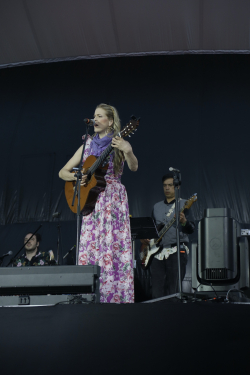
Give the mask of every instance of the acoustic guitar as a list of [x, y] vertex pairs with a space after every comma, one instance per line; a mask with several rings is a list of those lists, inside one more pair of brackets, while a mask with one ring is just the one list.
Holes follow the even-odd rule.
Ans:
[[[162, 250], [163, 248], [160, 244], [161, 241], [164, 235], [170, 228], [174, 223], [176, 221], [176, 217], [174, 216], [161, 230], [159, 233], [159, 238], [157, 239], [151, 239], [149, 244], [147, 245], [143, 244], [141, 245], [140, 254], [141, 265], [143, 269], [145, 269], [149, 266], [150, 262], [152, 259], [152, 255], [156, 254]], [[195, 194], [189, 198], [185, 203], [185, 204], [180, 211], [180, 213], [184, 211], [185, 209], [189, 209], [196, 200], [197, 202], [197, 194]]]
[[[108, 167], [108, 163], [105, 164], [105, 161], [113, 150], [111, 143], [102, 153], [98, 158], [92, 155], [88, 156], [82, 168], [84, 169], [84, 175], [87, 175], [87, 186], [80, 186], [80, 206], [81, 214], [85, 216], [91, 213], [94, 209], [97, 200], [100, 193], [105, 190], [106, 184], [105, 177]], [[72, 203], [76, 181], [67, 181], [65, 184], [65, 194], [68, 205], [72, 212], [77, 213], [78, 195], [77, 193], [75, 200], [73, 207]], [[135, 131], [139, 125], [140, 119], [136, 119], [136, 117], [132, 116], [130, 120], [118, 135], [123, 138], [127, 136], [130, 137], [130, 133], [134, 134], [134, 130]]]

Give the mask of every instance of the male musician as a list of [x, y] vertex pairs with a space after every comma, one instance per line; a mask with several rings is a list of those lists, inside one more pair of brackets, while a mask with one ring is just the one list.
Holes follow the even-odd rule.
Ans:
[[51, 250], [48, 252], [43, 252], [39, 251], [39, 247], [41, 239], [41, 234], [37, 233], [33, 235], [32, 233], [28, 233], [25, 237], [24, 239], [25, 247], [24, 247], [26, 252], [22, 256], [15, 259], [13, 263], [13, 266], [19, 267], [30, 266], [39, 266], [55, 264], [53, 251]]
[[[162, 248], [152, 259], [151, 268], [152, 292], [152, 298], [159, 298], [163, 296], [176, 293], [179, 291], [178, 276], [178, 263], [176, 237], [176, 227], [174, 223], [163, 237], [161, 242]], [[175, 216], [175, 191], [173, 181], [173, 174], [170, 173], [162, 177], [163, 189], [165, 196], [165, 200], [155, 204], [153, 210], [153, 217], [157, 226], [159, 225], [164, 226]], [[187, 246], [189, 242], [188, 234], [193, 233], [195, 226], [193, 222], [188, 220], [187, 217], [188, 213], [180, 212], [180, 242], [181, 274], [181, 280], [183, 281], [186, 271], [187, 257], [189, 250]], [[180, 199], [180, 210], [185, 204], [185, 199]], [[149, 244], [148, 238], [140, 241], [144, 244]]]

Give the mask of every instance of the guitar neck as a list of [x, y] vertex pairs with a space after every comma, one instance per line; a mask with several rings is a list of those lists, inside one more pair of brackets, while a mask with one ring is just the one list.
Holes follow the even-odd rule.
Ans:
[[[101, 154], [89, 169], [88, 171], [88, 175], [92, 175], [96, 170], [97, 168], [101, 166], [104, 161], [109, 155], [113, 150], [113, 148], [111, 144], [101, 153]], [[119, 137], [123, 138], [127, 136], [132, 132], [132, 134], [134, 134], [133, 132], [139, 125], [139, 123], [140, 119], [137, 119], [133, 116], [132, 115], [131, 119], [127, 125], [123, 128], [121, 132], [118, 133]]]
[[100, 166], [113, 150], [113, 148], [110, 144], [102, 153], [97, 159], [94, 163], [89, 169], [89, 173], [91, 173], [91, 175], [95, 172], [98, 167], [100, 167]]
[[[169, 223], [167, 224], [162, 229], [159, 233], [159, 237], [157, 241], [158, 243], [162, 238], [165, 233], [166, 233], [176, 220], [176, 217], [173, 217]], [[185, 207], [185, 204], [182, 209], [181, 208], [180, 213], [184, 211]]]

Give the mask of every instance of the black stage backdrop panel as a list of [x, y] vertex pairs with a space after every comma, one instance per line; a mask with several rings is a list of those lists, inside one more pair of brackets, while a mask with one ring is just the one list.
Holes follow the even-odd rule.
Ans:
[[[68, 62], [30, 66], [0, 70], [1, 135], [0, 142], [0, 154], [2, 165], [0, 184], [0, 195], [1, 251], [11, 248], [15, 235], [16, 226], [32, 223], [54, 222], [51, 215], [56, 211], [62, 211], [61, 222], [72, 222], [75, 218], [67, 206], [64, 195], [64, 182], [58, 178], [58, 172], [81, 144], [81, 138], [85, 131], [84, 118], [93, 116], [96, 105], [102, 102], [111, 104], [118, 108], [124, 126], [132, 114], [142, 118], [138, 131], [129, 139], [139, 160], [139, 170], [134, 173], [125, 168], [122, 180], [127, 189], [132, 217], [150, 216], [154, 203], [163, 199], [161, 179], [171, 165], [182, 171], [182, 197], [187, 198], [197, 191], [199, 200], [192, 208], [195, 221], [201, 218], [205, 207], [229, 207], [235, 210], [237, 219], [246, 225], [250, 222], [250, 203], [248, 196], [250, 189], [248, 146], [249, 142], [250, 90], [249, 55], [194, 55], [188, 56], [160, 56], [119, 58]], [[68, 244], [75, 243], [75, 230], [69, 230]], [[7, 226], [9, 235], [5, 235]]]

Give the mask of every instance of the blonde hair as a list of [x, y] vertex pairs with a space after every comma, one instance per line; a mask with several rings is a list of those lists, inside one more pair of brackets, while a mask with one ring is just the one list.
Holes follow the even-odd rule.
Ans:
[[[110, 133], [113, 132], [111, 136], [112, 138], [116, 136], [120, 132], [121, 128], [120, 120], [119, 115], [115, 107], [102, 103], [95, 108], [100, 108], [104, 110], [109, 120], [113, 120], [113, 123], [110, 128]], [[114, 165], [114, 169], [115, 175], [118, 175], [120, 171], [122, 162], [124, 161], [124, 156], [123, 152], [116, 148], [114, 148], [114, 157], [113, 161]]]

